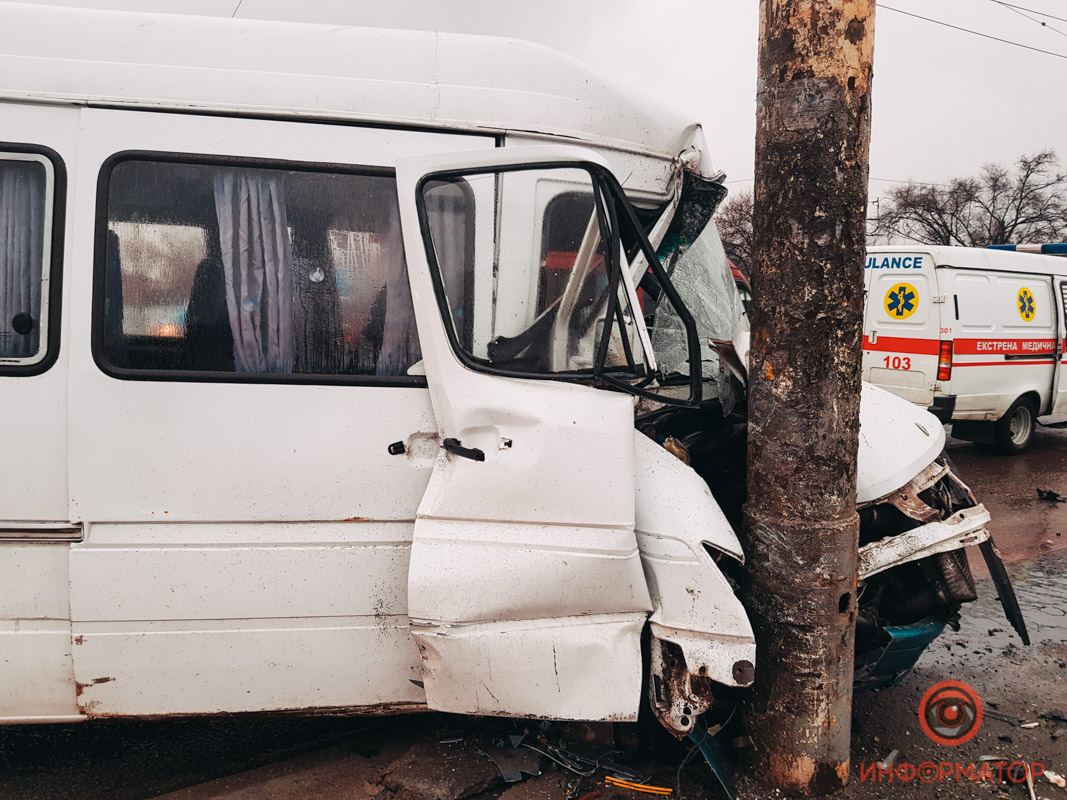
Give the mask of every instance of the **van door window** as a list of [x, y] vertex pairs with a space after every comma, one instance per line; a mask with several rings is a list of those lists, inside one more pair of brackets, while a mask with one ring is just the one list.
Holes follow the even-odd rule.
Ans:
[[54, 191], [53, 164], [45, 156], [32, 153], [0, 153], [0, 369], [6, 371], [38, 365], [44, 360], [49, 348], [49, 312], [48, 303], [51, 257], [52, 195]]
[[124, 377], [150, 377], [164, 373], [189, 373], [188, 378], [306, 380], [311, 376], [399, 378], [421, 359], [399, 228], [394, 176], [386, 171], [348, 172], [277, 165], [246, 166], [221, 163], [184, 163], [126, 158], [105, 168], [107, 211], [102, 263], [98, 264], [97, 354], [103, 368]]
[[[638, 378], [646, 375], [646, 353], [618, 269], [613, 280], [607, 267], [612, 239], [603, 228], [604, 219], [590, 202], [562, 205], [552, 219], [556, 237], [570, 242], [573, 249], [553, 252], [553, 270], [559, 273], [552, 291], [554, 298], [547, 298], [538, 235], [550, 205], [552, 191], [573, 193], [576, 188], [591, 199], [595, 195], [590, 173], [578, 168], [556, 168], [432, 178], [423, 185], [421, 197], [442, 292], [445, 317], [469, 365], [489, 371], [535, 376], [564, 373], [591, 374], [603, 339], [607, 338], [605, 369]], [[461, 253], [449, 245], [460, 238], [453, 220], [435, 219], [428, 213], [439, 204], [440, 195], [463, 197], [468, 206], [461, 217], [475, 220], [471, 248]], [[448, 275], [467, 271], [472, 277], [472, 291], [458, 297], [450, 288]], [[459, 333], [466, 328], [472, 333], [466, 341]]]

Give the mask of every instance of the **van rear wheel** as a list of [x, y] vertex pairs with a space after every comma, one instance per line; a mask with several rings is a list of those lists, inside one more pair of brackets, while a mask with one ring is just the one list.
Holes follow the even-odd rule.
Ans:
[[1032, 442], [1036, 428], [1036, 413], [1032, 401], [1026, 398], [1020, 398], [1015, 401], [1002, 418], [995, 423], [996, 435], [996, 446], [1002, 452], [1008, 454], [1018, 454], [1024, 452]]

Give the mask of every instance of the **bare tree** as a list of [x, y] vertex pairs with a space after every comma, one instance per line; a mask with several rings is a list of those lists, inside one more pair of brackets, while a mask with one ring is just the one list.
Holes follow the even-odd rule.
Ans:
[[986, 164], [977, 178], [957, 178], [943, 185], [909, 183], [894, 186], [881, 201], [878, 219], [874, 221], [872, 235], [890, 242], [903, 240], [932, 244], [983, 247], [993, 244], [1018, 244], [1030, 242], [1058, 242], [1067, 236], [1067, 174], [1060, 170], [1059, 160], [1051, 148], [1020, 158], [1012, 171], [998, 164]]
[[719, 209], [716, 220], [725, 251], [731, 262], [747, 276], [751, 276], [751, 268], [753, 249], [753, 194], [751, 190], [743, 190], [729, 198]]

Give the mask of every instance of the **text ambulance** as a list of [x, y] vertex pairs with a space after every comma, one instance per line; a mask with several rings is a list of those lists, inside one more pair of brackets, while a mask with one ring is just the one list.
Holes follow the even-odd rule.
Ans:
[[863, 378], [931, 411], [945, 422], [952, 420], [954, 436], [997, 446], [1006, 453], [1025, 451], [1033, 439], [1037, 416], [1067, 414], [1067, 388], [1061, 381], [1065, 331], [1064, 305], [1067, 300], [1067, 261], [1055, 257], [985, 249], [920, 245], [870, 247], [865, 262], [866, 303], [863, 346]]

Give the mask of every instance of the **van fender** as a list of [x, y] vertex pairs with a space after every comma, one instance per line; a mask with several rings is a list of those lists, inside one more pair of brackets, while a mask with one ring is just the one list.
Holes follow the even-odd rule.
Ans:
[[652, 708], [662, 724], [680, 738], [692, 731], [697, 717], [711, 706], [713, 683], [736, 687], [752, 684], [756, 651], [754, 635], [745, 610], [709, 551], [742, 563], [744, 558], [740, 542], [704, 481], [689, 466], [645, 436], [635, 432], [635, 514], [637, 540], [654, 610], [649, 620], [650, 637], [649, 692]]

